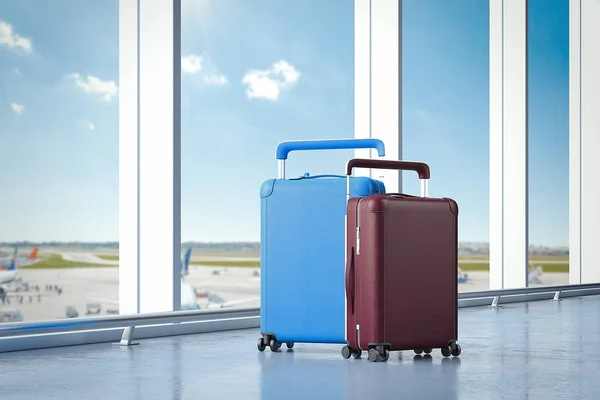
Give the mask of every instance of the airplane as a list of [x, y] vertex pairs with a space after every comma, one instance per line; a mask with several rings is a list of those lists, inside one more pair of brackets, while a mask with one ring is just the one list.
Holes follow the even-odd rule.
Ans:
[[13, 259], [5, 270], [0, 270], [0, 284], [4, 284], [13, 282], [13, 281], [17, 280], [17, 272], [15, 262]]
[[[192, 285], [185, 281], [185, 276], [189, 275], [189, 265], [191, 257], [192, 249], [190, 246], [187, 250], [181, 262], [181, 299], [180, 310], [190, 310], [207, 309], [231, 307], [231, 306], [257, 300], [261, 298], [259, 297], [242, 299], [243, 300], [226, 301], [215, 293], [210, 291], [203, 292], [199, 293]], [[113, 304], [118, 306], [118, 301], [104, 299], [94, 298], [89, 300], [99, 301], [105, 303]], [[202, 306], [198, 303], [198, 298], [207, 298], [208, 301], [206, 305]]]
[[[231, 301], [227, 301], [217, 294], [211, 291], [208, 291], [200, 293], [191, 285], [185, 281], [185, 276], [189, 275], [189, 264], [192, 250], [190, 246], [186, 252], [181, 267], [182, 274], [181, 277], [181, 310], [203, 309], [224, 308], [253, 301], [260, 299], [260, 297], [248, 298]], [[197, 298], [207, 298], [208, 301], [206, 305], [202, 307], [197, 303]]]
[[34, 248], [27, 256], [23, 257], [17, 257], [18, 251], [18, 246], [15, 246], [14, 252], [12, 257], [4, 258], [0, 259], [0, 270], [6, 270], [11, 264], [13, 262], [17, 265], [30, 265], [36, 262], [38, 258], [37, 259], [39, 248]]
[[[38, 248], [34, 248], [32, 252], [26, 257], [17, 258], [18, 249], [17, 245], [14, 250], [13, 257], [8, 260], [8, 265], [4, 265], [0, 264], [0, 284], [14, 283], [22, 281], [17, 272], [17, 267], [25, 265], [30, 265], [37, 261]], [[4, 285], [3, 289], [7, 289]]]
[[543, 268], [540, 266], [536, 266], [534, 267], [530, 267], [528, 271], [528, 279], [529, 283], [536, 283], [541, 284], [542, 282]]

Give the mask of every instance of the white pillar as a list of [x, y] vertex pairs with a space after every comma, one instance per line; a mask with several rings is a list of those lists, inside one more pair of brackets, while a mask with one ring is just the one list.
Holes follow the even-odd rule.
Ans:
[[139, 199], [138, 182], [139, 176], [138, 159], [138, 112], [139, 108], [138, 99], [138, 13], [137, 0], [119, 0], [119, 7], [119, 183], [119, 314], [131, 314], [139, 312], [139, 263], [138, 252], [139, 232], [138, 228], [139, 216], [138, 211]]
[[[120, 207], [120, 247], [120, 313], [170, 311], [179, 309], [180, 303], [180, 76], [180, 8], [180, 1], [120, 0], [120, 94], [120, 144], [125, 146], [120, 148]], [[135, 252], [132, 245], [134, 239], [137, 243]]]
[[[371, 105], [370, 98], [371, 94], [370, 83], [371, 59], [370, 60], [371, 26], [371, 0], [354, 0], [355, 10], [355, 77], [354, 101], [355, 105], [354, 116], [355, 121], [354, 134], [355, 138], [371, 138], [371, 120], [370, 111]], [[360, 158], [371, 158], [372, 154], [370, 149], [357, 149], [354, 153], [355, 157]], [[353, 171], [353, 174], [357, 176], [370, 176], [370, 169], [359, 168]]]
[[599, 73], [600, 63], [600, 1], [570, 0], [570, 133], [570, 217], [569, 280], [571, 284], [600, 282], [600, 267], [596, 259], [596, 249], [598, 245], [600, 218], [600, 211], [597, 200], [600, 195], [600, 160], [598, 156], [600, 149], [600, 79]]
[[527, 287], [528, 245], [528, 194], [527, 190], [528, 176], [527, 162], [528, 158], [527, 99], [527, 0], [490, 0], [490, 197], [490, 289]]
[[[355, 138], [379, 138], [386, 144], [386, 159], [400, 159], [402, 154], [401, 149], [401, 34], [401, 18], [402, 0], [355, 0]], [[370, 176], [383, 181], [388, 192], [401, 192], [401, 174], [396, 171], [378, 170], [372, 171], [357, 169], [356, 175]], [[359, 149], [355, 151], [355, 156], [363, 158], [378, 157], [370, 150]]]

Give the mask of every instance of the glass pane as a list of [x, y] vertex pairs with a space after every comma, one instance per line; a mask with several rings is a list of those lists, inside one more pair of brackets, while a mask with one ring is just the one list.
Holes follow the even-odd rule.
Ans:
[[2, 199], [0, 213], [0, 322], [42, 320], [117, 313], [118, 307], [118, 1], [84, 2], [75, 0], [55, 1], [23, 1], [3, 2], [0, 20], [0, 145], [3, 167], [0, 171], [0, 191]]
[[[315, 1], [223, 0], [183, 2], [182, 40], [182, 246], [184, 253], [191, 249], [188, 273], [182, 277], [182, 308], [209, 307], [260, 306], [260, 187], [265, 180], [277, 177], [276, 144], [286, 140], [354, 137], [354, 3], [346, 0]], [[352, 150], [291, 152], [286, 165], [286, 176], [329, 174], [343, 174], [346, 161], [354, 155]]]
[[561, 285], [569, 284], [569, 0], [528, 0], [528, 51], [529, 168], [529, 286]]
[[[488, 249], [489, 189], [489, 6], [487, 1], [473, 0], [404, 0], [402, 17], [403, 33], [402, 57], [403, 65], [403, 159], [427, 162], [431, 167], [430, 197], [451, 197], [459, 204], [459, 291], [489, 290], [489, 253]], [[414, 173], [403, 172], [403, 193], [419, 194], [419, 182]]]

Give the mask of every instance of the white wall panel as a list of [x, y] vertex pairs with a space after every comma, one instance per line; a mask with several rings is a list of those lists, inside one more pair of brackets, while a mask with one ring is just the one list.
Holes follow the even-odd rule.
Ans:
[[587, 283], [600, 282], [600, 265], [597, 261], [596, 251], [599, 236], [600, 214], [597, 200], [600, 194], [600, 126], [600, 77], [598, 73], [600, 66], [600, 4], [600, 0], [571, 0], [570, 11], [570, 166], [570, 283]]
[[[370, 137], [383, 140], [386, 147], [386, 159], [401, 159], [401, 16], [402, 1], [396, 0], [355, 0], [355, 137]], [[401, 192], [401, 174], [396, 171], [372, 170], [370, 176], [383, 181], [388, 192]], [[355, 150], [355, 157], [377, 157], [375, 151]], [[364, 132], [368, 130], [371, 134], [367, 136]]]
[[528, 243], [528, 200], [527, 185], [528, 181], [527, 164], [528, 157], [527, 100], [527, 2], [520, 0], [490, 0], [490, 289], [527, 287]]

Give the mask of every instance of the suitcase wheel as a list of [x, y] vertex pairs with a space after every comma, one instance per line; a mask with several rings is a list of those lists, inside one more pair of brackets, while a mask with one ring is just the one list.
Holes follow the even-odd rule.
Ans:
[[271, 339], [269, 343], [270, 350], [273, 352], [277, 352], [282, 345], [282, 343], [274, 339]]
[[[265, 335], [258, 339], [257, 348], [260, 352], [264, 351], [268, 344], [271, 351], [274, 352], [278, 351], [281, 347], [283, 343], [276, 340], [273, 336], [269, 335]], [[287, 342], [286, 345], [288, 349], [293, 348], [294, 344], [293, 342]]]
[[375, 348], [371, 348], [368, 352], [368, 357], [369, 361], [374, 362], [383, 361], [387, 361], [389, 358], [389, 352], [387, 349], [383, 349], [383, 351], [378, 350], [380, 349]]
[[342, 356], [345, 360], [346, 359], [350, 358], [351, 354], [351, 350], [349, 346], [343, 346], [342, 351], [341, 349]]
[[452, 356], [457, 357], [461, 354], [461, 348], [459, 344], [456, 344], [456, 346], [453, 350], [452, 352]]
[[342, 353], [342, 357], [346, 359], [350, 358], [351, 356], [355, 358], [356, 359], [360, 358], [363, 352], [359, 349], [354, 349], [347, 345], [342, 348], [341, 353]]
[[266, 346], [264, 339], [262, 337], [258, 339], [257, 347], [258, 351], [262, 352], [263, 351], [265, 350]]
[[444, 357], [448, 357], [451, 355], [455, 357], [459, 356], [461, 353], [461, 349], [460, 345], [454, 342], [451, 343], [451, 344], [445, 347], [441, 348], [441, 352]]
[[429, 354], [434, 350], [431, 348], [427, 348], [429, 349], [415, 349], [414, 352], [418, 355], [420, 355], [422, 353]]

